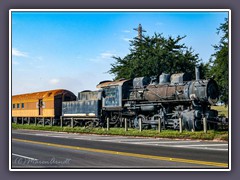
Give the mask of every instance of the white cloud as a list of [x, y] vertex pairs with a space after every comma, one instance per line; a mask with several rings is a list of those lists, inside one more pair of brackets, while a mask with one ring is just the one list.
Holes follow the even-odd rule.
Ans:
[[131, 33], [131, 31], [129, 30], [124, 30], [121, 32], [127, 33]]
[[129, 42], [129, 41], [133, 39], [129, 38], [122, 38], [122, 40]]
[[12, 48], [12, 55], [18, 57], [28, 57], [27, 53], [19, 51], [18, 49], [14, 48]]
[[49, 83], [53, 85], [55, 85], [59, 83], [60, 81], [61, 80], [57, 79], [54, 78], [50, 80]]
[[12, 61], [13, 66], [14, 65], [18, 65], [20, 63], [16, 61]]
[[97, 57], [90, 59], [90, 61], [99, 63], [103, 63], [107, 61], [105, 60], [112, 60], [113, 58], [111, 57], [116, 56], [116, 54], [108, 51], [107, 52], [103, 52], [98, 55]]
[[101, 59], [109, 59], [113, 57], [114, 55], [115, 57], [115, 54], [110, 52], [105, 52], [100, 54]]

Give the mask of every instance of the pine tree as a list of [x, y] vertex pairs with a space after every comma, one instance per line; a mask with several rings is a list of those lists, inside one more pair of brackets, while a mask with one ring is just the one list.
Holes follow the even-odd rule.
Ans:
[[220, 41], [217, 45], [214, 45], [214, 49], [215, 51], [210, 60], [211, 67], [210, 72], [210, 73], [214, 78], [217, 82], [219, 86], [220, 94], [221, 92], [220, 100], [226, 105], [228, 105], [229, 87], [228, 81], [229, 73], [229, 65], [228, 67], [229, 59], [229, 44], [228, 37], [229, 33], [228, 28], [228, 19], [226, 18], [224, 23], [220, 24], [220, 26], [217, 30], [217, 34], [223, 33], [222, 34]]
[[108, 72], [115, 75], [115, 79], [123, 78], [130, 79], [130, 78], [148, 76], [148, 77], [160, 75], [162, 72], [171, 74], [176, 73], [185, 72], [190, 74], [193, 78], [195, 77], [194, 73], [196, 64], [200, 62], [199, 61], [198, 54], [194, 54], [193, 48], [189, 48], [184, 44], [179, 42], [186, 37], [179, 36], [175, 38], [171, 37], [166, 38], [159, 34], [155, 33], [152, 37], [144, 36], [140, 39], [135, 37], [130, 43], [130, 53], [123, 58], [117, 57], [113, 57], [116, 61]]

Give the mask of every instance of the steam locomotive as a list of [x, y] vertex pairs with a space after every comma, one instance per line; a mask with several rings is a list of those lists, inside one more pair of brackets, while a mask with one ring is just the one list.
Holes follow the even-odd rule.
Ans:
[[115, 81], [102, 81], [97, 86], [98, 90], [94, 91], [83, 91], [78, 93], [78, 97], [76, 101], [62, 102], [62, 114], [63, 122], [70, 122], [70, 119], [74, 119], [75, 125], [85, 126], [89, 125], [98, 126], [105, 126], [108, 118], [111, 126], [122, 127], [126, 121], [130, 127], [139, 128], [139, 121], [141, 121], [143, 128], [157, 128], [159, 118], [163, 129], [179, 129], [179, 118], [181, 118], [183, 123], [183, 128], [189, 130], [199, 130], [203, 129], [203, 117], [207, 118], [208, 128], [214, 128], [218, 119], [218, 112], [211, 109], [211, 106], [217, 103], [219, 97], [218, 84], [212, 79], [204, 80], [200, 79], [199, 69], [196, 67], [196, 79], [192, 81], [190, 76], [186, 73], [180, 73], [171, 75], [162, 73], [158, 78], [140, 77], [128, 80], [122, 79]]

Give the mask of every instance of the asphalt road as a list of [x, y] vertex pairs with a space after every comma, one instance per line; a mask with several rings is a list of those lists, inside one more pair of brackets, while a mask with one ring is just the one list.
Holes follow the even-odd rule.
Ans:
[[25, 168], [31, 169], [38, 168], [57, 168], [66, 169], [64, 168], [79, 169], [133, 169], [137, 168], [152, 169], [208, 169], [212, 168], [217, 169], [228, 169], [228, 144], [225, 142], [220, 142], [180, 140], [171, 140], [151, 138], [139, 138], [114, 136], [83, 135], [52, 132], [21, 130], [12, 130], [12, 169]]

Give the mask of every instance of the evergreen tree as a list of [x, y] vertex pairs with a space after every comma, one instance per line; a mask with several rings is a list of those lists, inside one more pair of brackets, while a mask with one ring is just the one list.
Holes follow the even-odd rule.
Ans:
[[159, 34], [155, 33], [152, 37], [146, 36], [142, 36], [142, 39], [134, 38], [130, 43], [130, 53], [123, 58], [119, 57], [113, 57], [116, 61], [108, 72], [115, 75], [115, 79], [124, 78], [128, 79], [136, 77], [149, 76], [147, 77], [159, 75], [163, 72], [171, 74], [176, 73], [185, 72], [190, 74], [194, 79], [195, 73], [194, 74], [196, 64], [200, 62], [199, 61], [198, 54], [194, 54], [192, 48], [188, 48], [185, 44], [180, 43], [181, 40], [185, 38], [185, 36], [183, 37], [178, 36], [177, 38], [170, 37], [166, 38]]
[[220, 41], [217, 45], [214, 45], [214, 49], [215, 51], [210, 60], [211, 70], [210, 68], [210, 73], [214, 78], [217, 82], [219, 86], [220, 94], [221, 92], [220, 100], [226, 105], [228, 104], [229, 86], [228, 82], [229, 72], [228, 64], [229, 62], [229, 52], [228, 33], [229, 35], [228, 26], [228, 19], [226, 18], [224, 23], [220, 24], [220, 26], [217, 30], [217, 34], [223, 33], [222, 34]]

